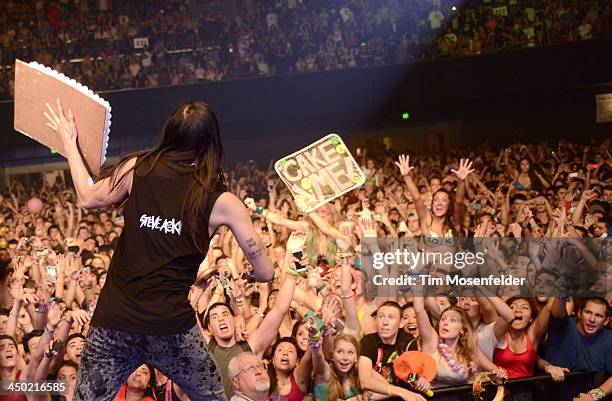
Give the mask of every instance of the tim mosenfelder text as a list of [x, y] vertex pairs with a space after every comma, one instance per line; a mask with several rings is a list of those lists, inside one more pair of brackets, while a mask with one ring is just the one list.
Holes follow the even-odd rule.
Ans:
[[[466, 266], [481, 265], [485, 263], [486, 252], [435, 252], [425, 251], [413, 252], [406, 249], [397, 249], [392, 252], [376, 252], [372, 254], [372, 267], [376, 270], [382, 269], [386, 266], [402, 266], [414, 270], [417, 266], [438, 265], [454, 266], [457, 270], [463, 270]], [[402, 274], [397, 277], [386, 277], [381, 274], [372, 276], [372, 282], [376, 285], [407, 286], [439, 286], [443, 285], [452, 286], [497, 286], [508, 285], [517, 286], [524, 285], [526, 279], [503, 274], [498, 276], [490, 275], [483, 277], [464, 277], [454, 274], [448, 274], [442, 277], [425, 274]]]

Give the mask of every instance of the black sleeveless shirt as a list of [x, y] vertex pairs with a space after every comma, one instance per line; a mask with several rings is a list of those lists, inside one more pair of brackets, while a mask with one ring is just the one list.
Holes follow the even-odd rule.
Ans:
[[[148, 175], [141, 175], [151, 167], [146, 159], [134, 172], [131, 192], [124, 210], [124, 227], [111, 262], [106, 282], [98, 299], [91, 325], [136, 333], [158, 335], [170, 335], [182, 333], [192, 328], [196, 323], [195, 313], [188, 300], [188, 292], [196, 277], [197, 272], [207, 250], [199, 252], [192, 238], [186, 231], [181, 220], [183, 201], [194, 179], [192, 172], [181, 173], [159, 161]], [[225, 187], [209, 194], [205, 218], [201, 223], [203, 227], [208, 227], [208, 219], [215, 201], [225, 191]]]

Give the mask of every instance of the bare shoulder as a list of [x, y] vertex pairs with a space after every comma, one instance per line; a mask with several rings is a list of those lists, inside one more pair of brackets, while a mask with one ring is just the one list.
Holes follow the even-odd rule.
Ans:
[[237, 196], [232, 193], [228, 191], [223, 193], [219, 196], [212, 209], [212, 213], [219, 212], [224, 214], [236, 212], [238, 210], [244, 210], [245, 208], [244, 204], [240, 200]]
[[240, 220], [249, 219], [249, 214], [246, 208], [237, 196], [230, 192], [223, 192], [217, 199], [212, 209], [209, 221], [209, 227], [213, 232], [218, 226], [225, 225], [229, 225], [230, 227]]

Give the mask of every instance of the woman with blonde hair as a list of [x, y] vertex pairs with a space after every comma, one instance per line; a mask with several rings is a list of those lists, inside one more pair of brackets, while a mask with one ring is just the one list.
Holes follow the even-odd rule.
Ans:
[[465, 311], [456, 307], [449, 307], [443, 311], [435, 328], [431, 324], [424, 306], [424, 297], [415, 295], [413, 303], [417, 318], [417, 322], [422, 344], [422, 351], [432, 356], [436, 362], [436, 378], [433, 383], [433, 387], [444, 385], [453, 385], [464, 384], [472, 379], [479, 370], [491, 371], [501, 380], [505, 380], [507, 376], [506, 372], [492, 363], [478, 347], [477, 340]]
[[252, 202], [245, 202], [246, 206], [257, 214], [261, 216], [264, 221], [287, 228], [294, 231], [300, 231], [306, 233], [306, 240], [303, 251], [310, 257], [309, 262], [312, 266], [326, 265], [328, 268], [336, 265], [337, 246], [335, 241], [343, 236], [340, 230], [336, 227], [339, 222], [339, 216], [332, 206], [328, 205], [324, 205], [308, 215], [305, 220], [294, 220], [283, 217], [269, 210], [258, 207]]

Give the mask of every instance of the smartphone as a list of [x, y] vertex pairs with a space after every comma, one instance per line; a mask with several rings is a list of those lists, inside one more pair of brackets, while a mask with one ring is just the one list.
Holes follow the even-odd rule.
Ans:
[[[301, 260], [303, 257], [303, 252], [302, 250], [299, 250], [292, 252], [292, 255], [299, 260]], [[301, 271], [304, 269], [302, 265], [298, 261], [295, 262], [295, 268], [297, 271]]]
[[252, 271], [248, 270], [246, 271], [245, 271], [244, 275], [247, 283], [250, 284], [256, 283], [256, 279]]
[[476, 210], [481, 210], [481, 204], [479, 203], [475, 204], [474, 204], [473, 208]]
[[50, 358], [52, 357], [54, 352], [56, 352], [56, 353], [60, 351], [63, 345], [61, 340], [55, 340], [53, 343], [52, 347], [49, 352], [46, 353], [46, 356]]
[[54, 283], [57, 281], [57, 274], [56, 267], [52, 265], [48, 265], [46, 268], [46, 270], [49, 275]]
[[578, 173], [576, 172], [571, 173], [569, 174], [569, 178], [574, 178], [578, 176]]
[[377, 222], [381, 222], [382, 220], [382, 218], [380, 214], [373, 214], [372, 216], [373, 220]]
[[335, 324], [334, 322], [334, 327], [336, 331], [336, 333], [342, 333], [344, 329], [345, 325], [345, 323], [340, 319], [336, 319]]
[[589, 166], [593, 169], [595, 169], [599, 168], [599, 164], [590, 164]]
[[76, 254], [79, 252], [80, 248], [79, 246], [69, 246], [68, 249], [69, 252]]

